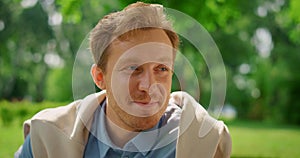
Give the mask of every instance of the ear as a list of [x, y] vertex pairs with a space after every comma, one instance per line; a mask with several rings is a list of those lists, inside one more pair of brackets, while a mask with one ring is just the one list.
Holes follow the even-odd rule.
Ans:
[[91, 74], [94, 82], [97, 86], [99, 88], [102, 90], [106, 89], [106, 83], [104, 79], [104, 72], [95, 64], [93, 64], [91, 68]]

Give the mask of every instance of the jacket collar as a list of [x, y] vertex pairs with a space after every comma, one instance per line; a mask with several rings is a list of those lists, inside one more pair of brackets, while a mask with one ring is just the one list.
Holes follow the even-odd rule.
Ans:
[[87, 143], [89, 133], [93, 119], [93, 115], [97, 108], [104, 99], [105, 99], [106, 95], [106, 91], [104, 90], [98, 93], [91, 94], [86, 97], [80, 101], [79, 105], [77, 107], [77, 113], [75, 122], [73, 130], [70, 137], [71, 139], [75, 140], [84, 145]]

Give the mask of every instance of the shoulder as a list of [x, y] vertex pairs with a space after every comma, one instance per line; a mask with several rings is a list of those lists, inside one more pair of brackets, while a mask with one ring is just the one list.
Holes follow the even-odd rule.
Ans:
[[105, 91], [101, 91], [101, 92], [88, 95], [84, 99], [78, 100], [75, 101], [67, 105], [62, 106], [54, 108], [51, 108], [45, 109], [39, 112], [30, 119], [24, 122], [23, 128], [24, 130], [24, 136], [26, 136], [32, 128], [34, 123], [46, 124], [51, 125], [58, 128], [66, 130], [67, 129], [71, 130], [72, 129], [75, 122], [78, 117], [82, 121], [88, 122], [92, 115], [91, 115], [98, 106], [100, 101], [102, 101], [105, 97]]
[[[231, 150], [231, 138], [227, 126], [221, 121], [219, 121], [211, 116], [209, 114], [192, 96], [185, 92], [175, 92], [171, 94], [170, 102], [182, 107], [182, 111], [180, 119], [179, 128], [179, 135], [177, 147], [177, 155], [184, 157], [189, 157], [195, 155], [203, 155], [203, 157], [229, 157]], [[190, 148], [186, 148], [186, 146], [190, 146]]]
[[67, 105], [61, 106], [55, 108], [51, 108], [45, 109], [39, 112], [31, 118], [31, 122], [33, 120], [41, 120], [48, 121], [53, 122], [51, 121], [56, 121], [62, 118], [71, 116], [75, 114], [77, 109], [81, 102], [81, 100], [77, 100]]
[[88, 113], [87, 115], [91, 116], [89, 115], [91, 114], [87, 112], [91, 112], [95, 110], [94, 108], [98, 107], [100, 101], [101, 102], [105, 97], [105, 91], [101, 91], [103, 92], [91, 94], [82, 99], [74, 101], [66, 105], [54, 108], [51, 108], [45, 109], [41, 111], [35, 115], [30, 119], [31, 121], [36, 120], [40, 120], [52, 122], [56, 122], [62, 119], [66, 119], [70, 120], [75, 119], [76, 115], [80, 113], [80, 114], [84, 113], [84, 114]]
[[29, 133], [33, 134], [34, 133], [40, 133], [41, 129], [47, 128], [47, 130], [54, 129], [60, 131], [64, 133], [71, 133], [74, 123], [76, 119], [76, 115], [78, 107], [80, 106], [81, 100], [77, 100], [67, 105], [61, 106], [60, 107], [44, 109], [35, 115], [29, 120], [25, 121], [23, 128], [24, 130], [24, 134], [25, 136], [29, 134]]
[[75, 112], [81, 101], [79, 100], [77, 101], [75, 101], [67, 105], [54, 108], [51, 108], [45, 109], [41, 111], [36, 114], [31, 118], [27, 120], [23, 123], [23, 129], [24, 139], [29, 134], [32, 129], [32, 122], [41, 122], [48, 123], [53, 122], [58, 122], [62, 119], [69, 117], [75, 114]]

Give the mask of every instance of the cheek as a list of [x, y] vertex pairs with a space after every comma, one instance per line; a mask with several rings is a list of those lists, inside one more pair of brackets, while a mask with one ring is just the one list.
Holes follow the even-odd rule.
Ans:
[[167, 91], [170, 91], [172, 82], [172, 75], [170, 75], [159, 79], [158, 82], [158, 83], [162, 84], [164, 88], [166, 88]]
[[167, 96], [168, 97], [171, 91], [171, 87], [172, 79], [167, 78], [165, 79], [161, 82], [160, 83], [161, 86], [160, 87], [162, 88], [161, 92], [164, 97], [165, 100]]
[[126, 87], [127, 86], [128, 88], [128, 85], [129, 79], [121, 75], [118, 75], [114, 77], [114, 81], [113, 84], [115, 84], [119, 86]]
[[122, 75], [118, 73], [114, 73], [112, 76], [112, 80], [111, 82], [112, 84], [110, 85], [111, 89], [112, 92], [115, 97], [114, 99], [119, 103], [117, 104], [124, 104], [126, 101], [128, 97], [129, 91], [129, 78], [124, 75]]
[[137, 77], [132, 77], [132, 75], [129, 79], [127, 85], [128, 83], [128, 88], [130, 92], [138, 90], [138, 83], [139, 83], [137, 79], [135, 78]]

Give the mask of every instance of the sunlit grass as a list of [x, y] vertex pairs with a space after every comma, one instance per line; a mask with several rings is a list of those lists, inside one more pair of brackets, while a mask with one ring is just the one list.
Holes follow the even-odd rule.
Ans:
[[[233, 142], [232, 157], [283, 157], [281, 158], [290, 157], [300, 157], [300, 152], [299, 148], [300, 144], [300, 127], [265, 123], [246, 121], [237, 121], [233, 122], [227, 122], [232, 138]], [[0, 120], [0, 158], [12, 158], [14, 153], [23, 142], [23, 132], [21, 123], [17, 119], [13, 123], [8, 126], [4, 126]]]
[[[55, 103], [49, 102], [33, 103], [25, 101], [20, 102], [16, 102], [0, 101], [0, 158], [12, 158], [15, 152], [16, 152], [20, 145], [22, 145], [24, 140], [23, 137], [23, 132], [22, 125], [25, 120], [30, 118], [31, 117], [36, 113], [42, 109], [44, 109], [50, 107], [55, 107], [60, 105], [64, 105], [66, 103]], [[2, 120], [7, 120], [5, 121]]]
[[3, 126], [1, 123], [0, 126], [0, 148], [0, 157], [3, 158], [12, 158], [14, 154], [22, 143], [23, 143], [23, 133], [22, 126], [18, 123], [15, 122], [9, 126]]
[[257, 122], [256, 123], [250, 122], [238, 122], [240, 123], [229, 124], [229, 128], [232, 138], [233, 142], [232, 157], [300, 157], [300, 152], [299, 148], [300, 142], [300, 129], [299, 127], [280, 125], [274, 125], [265, 123], [261, 123]]

